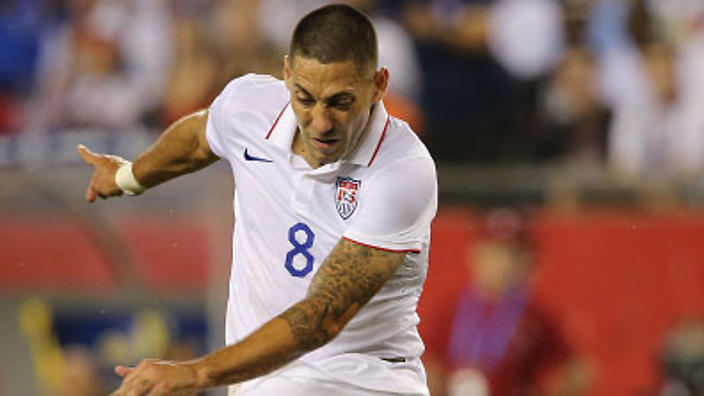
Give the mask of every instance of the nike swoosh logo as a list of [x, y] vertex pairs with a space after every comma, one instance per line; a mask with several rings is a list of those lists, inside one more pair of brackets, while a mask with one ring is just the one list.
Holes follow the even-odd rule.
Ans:
[[246, 148], [244, 152], [244, 156], [245, 160], [250, 161], [256, 161], [268, 163], [274, 162], [272, 160], [264, 158], [258, 157], [253, 156], [248, 153], [248, 149]]

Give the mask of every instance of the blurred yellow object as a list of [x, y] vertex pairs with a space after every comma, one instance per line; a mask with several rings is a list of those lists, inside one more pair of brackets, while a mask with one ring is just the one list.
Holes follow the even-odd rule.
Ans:
[[137, 312], [133, 318], [131, 328], [128, 333], [116, 330], [108, 331], [101, 335], [97, 345], [98, 353], [102, 361], [111, 364], [136, 364], [143, 358], [163, 358], [167, 353], [171, 340], [167, 316], [159, 311], [147, 309]]
[[62, 351], [52, 329], [53, 319], [51, 309], [41, 298], [33, 297], [23, 302], [18, 311], [18, 324], [21, 330], [27, 338], [31, 351], [37, 383], [43, 395], [51, 395], [61, 389], [64, 376], [64, 359]]
[[109, 331], [102, 335], [98, 344], [97, 350], [101, 360], [111, 365], [122, 364], [126, 364], [132, 361], [132, 356], [130, 349], [130, 340], [125, 333], [114, 331]]
[[171, 339], [166, 317], [160, 312], [153, 310], [143, 310], [138, 313], [134, 319], [133, 336], [133, 343], [134, 351], [137, 356], [152, 357], [164, 357]]

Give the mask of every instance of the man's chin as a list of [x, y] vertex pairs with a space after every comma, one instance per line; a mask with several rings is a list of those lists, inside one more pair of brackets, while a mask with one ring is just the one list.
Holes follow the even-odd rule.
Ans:
[[321, 166], [327, 164], [335, 162], [341, 157], [336, 153], [327, 154], [325, 153], [319, 152], [314, 155], [315, 159]]

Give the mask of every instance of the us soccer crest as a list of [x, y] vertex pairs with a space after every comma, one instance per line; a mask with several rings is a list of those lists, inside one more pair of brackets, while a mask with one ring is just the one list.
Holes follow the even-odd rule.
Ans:
[[362, 181], [353, 179], [349, 177], [337, 177], [335, 201], [338, 214], [344, 219], [349, 218], [353, 213], [357, 207], [359, 189]]

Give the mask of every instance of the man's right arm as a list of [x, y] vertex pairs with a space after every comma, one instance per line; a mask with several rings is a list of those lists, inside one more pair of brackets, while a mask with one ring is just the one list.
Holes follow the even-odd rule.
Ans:
[[208, 110], [202, 110], [179, 119], [166, 130], [152, 146], [139, 156], [133, 165], [133, 171], [137, 180], [146, 187], [152, 187], [175, 177], [198, 170], [217, 161], [218, 157], [212, 152], [206, 138], [206, 126], [208, 114]]
[[[206, 138], [206, 127], [208, 115], [208, 110], [202, 110], [184, 117], [169, 126], [154, 144], [139, 156], [132, 166], [132, 172], [137, 182], [147, 188], [152, 187], [178, 176], [198, 170], [217, 161], [218, 157], [212, 152]], [[80, 156], [89, 164], [94, 166], [95, 170], [85, 196], [87, 201], [92, 202], [98, 197], [104, 198], [122, 195], [123, 191], [116, 184], [115, 175], [120, 167], [129, 162], [119, 157], [110, 155], [95, 154], [82, 145], [77, 148]]]

